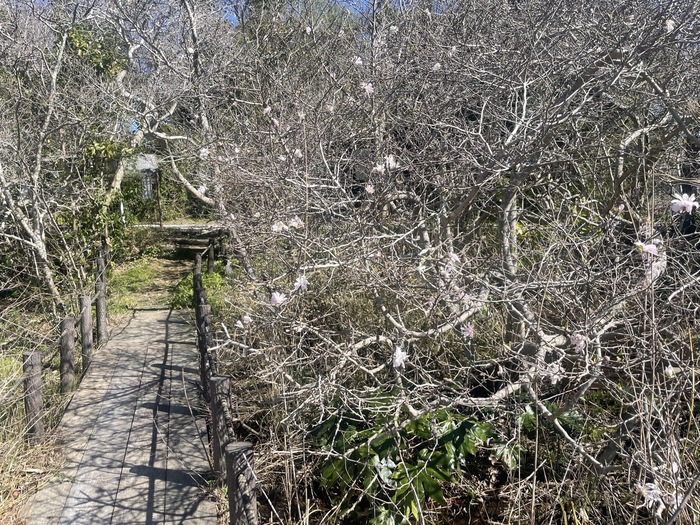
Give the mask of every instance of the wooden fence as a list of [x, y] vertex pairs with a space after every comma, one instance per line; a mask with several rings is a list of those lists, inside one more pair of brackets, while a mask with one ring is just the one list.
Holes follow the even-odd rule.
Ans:
[[[76, 325], [80, 325], [81, 336], [82, 376], [86, 372], [92, 359], [93, 347], [93, 331], [92, 304], [95, 303], [97, 340], [98, 346], [107, 342], [106, 277], [105, 273], [106, 257], [104, 253], [96, 259], [95, 293], [92, 297], [84, 295], [79, 298], [80, 313], [77, 318], [72, 314], [67, 315], [60, 323], [60, 336], [58, 344], [60, 355], [60, 389], [63, 394], [71, 393], [75, 385], [75, 361]], [[25, 411], [28, 433], [28, 440], [32, 443], [40, 443], [45, 436], [44, 423], [44, 408], [42, 366], [42, 353], [37, 350], [22, 353], [24, 381], [24, 393]]]
[[[200, 361], [200, 372], [204, 395], [211, 408], [210, 437], [215, 474], [220, 483], [226, 483], [228, 494], [231, 525], [257, 525], [258, 521], [256, 496], [255, 477], [253, 471], [253, 447], [251, 443], [236, 441], [231, 413], [230, 396], [230, 376], [217, 375], [217, 351], [214, 344], [212, 314], [211, 306], [207, 304], [206, 293], [202, 281], [202, 256], [198, 254], [195, 260], [193, 280], [194, 303]], [[213, 273], [213, 250], [211, 244], [208, 250], [208, 272]]]

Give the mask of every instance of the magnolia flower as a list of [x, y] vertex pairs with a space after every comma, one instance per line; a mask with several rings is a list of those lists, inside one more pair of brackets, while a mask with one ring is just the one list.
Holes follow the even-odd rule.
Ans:
[[308, 288], [309, 282], [305, 276], [304, 275], [300, 275], [296, 280], [294, 284], [294, 291], [301, 290], [302, 292], [306, 292]]
[[372, 173], [376, 173], [382, 175], [384, 174], [386, 170], [384, 165], [383, 163], [379, 163], [373, 167], [371, 171]]
[[671, 208], [674, 213], [683, 212], [692, 213], [694, 208], [700, 206], [699, 202], [696, 202], [696, 198], [695, 194], [689, 195], [685, 193], [681, 195], [677, 193], [673, 195], [675, 197], [671, 202]]
[[664, 25], [667, 32], [667, 33], [671, 33], [675, 30], [676, 26], [675, 20], [671, 19], [666, 19]]
[[389, 154], [384, 160], [384, 164], [387, 169], [392, 170], [396, 169], [400, 166], [398, 162], [393, 155]]
[[658, 248], [654, 243], [645, 244], [637, 240], [634, 244], [637, 250], [645, 256], [648, 255], [658, 256], [659, 254]]
[[272, 292], [270, 300], [270, 304], [275, 307], [281, 306], [281, 305], [287, 301], [287, 297], [284, 293], [276, 292]]
[[474, 326], [471, 322], [467, 324], [463, 324], [461, 328], [461, 332], [464, 338], [472, 340], [474, 336]]
[[574, 348], [578, 352], [583, 352], [585, 349], [588, 342], [588, 338], [584, 335], [576, 333], [574, 333], [569, 336], [570, 342]]
[[675, 371], [672, 365], [670, 363], [668, 366], [664, 368], [664, 375], [672, 379], [676, 377]]
[[360, 85], [363, 90], [364, 90], [365, 94], [367, 97], [371, 97], [374, 93], [374, 88], [371, 82], [361, 82]]
[[636, 484], [637, 491], [644, 497], [644, 505], [651, 510], [654, 506], [659, 505], [656, 514], [660, 517], [663, 513], [665, 507], [662, 496], [661, 490], [653, 483], [645, 483], [644, 485]]
[[291, 219], [288, 226], [294, 229], [303, 229], [304, 227], [304, 222], [297, 216], [295, 216], [295, 217]]
[[353, 57], [352, 64], [356, 66], [362, 66], [363, 64], [362, 58], [358, 56], [354, 56], [356, 57]]
[[400, 345], [396, 345], [395, 351], [393, 355], [392, 362], [394, 368], [399, 369], [403, 368], [408, 359], [408, 354], [403, 349]]
[[289, 228], [284, 222], [280, 221], [278, 221], [272, 225], [272, 231], [275, 233], [281, 233], [289, 230]]
[[565, 371], [559, 362], [554, 362], [547, 365], [547, 366], [542, 373], [543, 376], [547, 377], [550, 381], [552, 385], [555, 385], [561, 380], [565, 377]]

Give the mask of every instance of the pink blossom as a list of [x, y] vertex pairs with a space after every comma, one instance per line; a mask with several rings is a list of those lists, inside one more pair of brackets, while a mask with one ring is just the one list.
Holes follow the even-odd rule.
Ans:
[[287, 297], [284, 293], [276, 292], [272, 292], [270, 300], [270, 304], [275, 307], [279, 307], [280, 306], [286, 302], [288, 298]]
[[364, 90], [365, 94], [367, 97], [371, 97], [374, 93], [374, 88], [371, 82], [361, 82], [360, 85], [363, 90]]
[[249, 324], [253, 322], [252, 318], [247, 314], [246, 314], [242, 316], [241, 320], [243, 323], [244, 324]]
[[694, 208], [700, 206], [699, 202], [696, 202], [696, 198], [695, 194], [689, 195], [685, 193], [681, 195], [677, 193], [673, 195], [675, 197], [671, 202], [671, 208], [674, 213], [683, 212], [692, 213]]
[[462, 335], [467, 339], [473, 339], [474, 335], [474, 326], [471, 322], [467, 324], [463, 324], [461, 330]]
[[646, 256], [647, 254], [655, 256], [659, 256], [658, 248], [654, 243], [645, 244], [639, 241], [635, 242], [635, 246], [639, 252]]

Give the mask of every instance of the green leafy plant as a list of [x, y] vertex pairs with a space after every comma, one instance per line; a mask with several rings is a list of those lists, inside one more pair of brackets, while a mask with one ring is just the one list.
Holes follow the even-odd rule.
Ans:
[[[340, 506], [343, 515], [361, 513], [363, 508], [372, 508], [374, 515], [368, 522], [378, 525], [394, 525], [418, 519], [421, 511], [428, 502], [445, 503], [442, 484], [456, 482], [469, 460], [477, 455], [480, 449], [492, 439], [494, 432], [491, 425], [465, 416], [451, 409], [445, 408], [423, 415], [404, 424], [396, 425], [392, 416], [375, 416], [370, 423], [351, 417], [332, 417], [314, 432], [321, 445], [331, 453], [321, 470], [321, 482], [324, 487], [338, 487], [336, 504]], [[357, 498], [364, 501], [364, 505], [358, 504]]]

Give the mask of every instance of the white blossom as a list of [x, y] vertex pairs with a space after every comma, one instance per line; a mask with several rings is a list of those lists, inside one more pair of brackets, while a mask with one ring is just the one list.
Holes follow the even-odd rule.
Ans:
[[270, 303], [271, 305], [276, 307], [280, 306], [286, 302], [287, 300], [287, 296], [283, 293], [278, 292], [274, 292], [271, 294]]
[[244, 327], [243, 323], [239, 320], [237, 320], [235, 324], [235, 327], [240, 329], [244, 329]]
[[671, 202], [671, 208], [674, 213], [683, 212], [692, 213], [694, 208], [697, 208], [700, 204], [696, 202], [696, 198], [695, 194], [689, 195], [685, 193], [684, 194], [674, 193], [674, 198]]
[[241, 320], [243, 323], [244, 324], [251, 324], [253, 321], [251, 317], [247, 314], [244, 314], [241, 319]]
[[636, 484], [637, 491], [641, 494], [644, 499], [644, 506], [651, 510], [656, 506], [658, 506], [656, 513], [660, 518], [665, 508], [665, 504], [664, 504], [661, 490], [653, 483], [645, 483], [644, 485]]
[[363, 61], [361, 57], [357, 56], [354, 56], [352, 62], [354, 66], [361, 66], [363, 65]]
[[200, 194], [205, 195], [205, 194], [207, 190], [207, 186], [203, 184], [199, 186], [198, 191]]
[[295, 158], [300, 159], [303, 157], [303, 153], [302, 153], [301, 149], [298, 148], [294, 150], [293, 154]]
[[438, 62], [437, 62], [432, 66], [431, 70], [434, 72], [435, 72], [439, 71], [442, 67], [440, 63]]
[[291, 219], [288, 226], [294, 229], [303, 229], [304, 227], [304, 222], [297, 216], [296, 216]]
[[555, 385], [561, 380], [565, 377], [565, 371], [559, 362], [554, 362], [547, 365], [546, 368], [542, 371], [542, 375], [550, 380], [551, 384]]
[[294, 284], [294, 291], [301, 290], [302, 292], [306, 292], [308, 288], [309, 284], [309, 282], [305, 276], [306, 275], [302, 275], [298, 276]]
[[671, 364], [668, 364], [664, 369], [664, 375], [665, 375], [670, 378], [675, 378], [676, 376], [675, 370]]
[[266, 115], [270, 115], [272, 110], [273, 109], [269, 106], [266, 106], [263, 110], [263, 114]]
[[374, 186], [370, 183], [369, 183], [365, 185], [365, 192], [368, 194], [372, 194], [376, 191], [375, 190]]
[[393, 367], [396, 369], [400, 369], [404, 367], [408, 359], [408, 354], [403, 349], [400, 345], [396, 345], [392, 360]]
[[666, 19], [664, 25], [665, 29], [667, 33], [671, 33], [675, 30], [676, 26], [675, 20], [671, 19]]
[[361, 82], [360, 85], [363, 90], [364, 90], [365, 94], [367, 97], [371, 97], [374, 93], [374, 88], [372, 83], [370, 82]]
[[371, 171], [372, 173], [376, 173], [382, 175], [385, 173], [386, 169], [383, 163], [379, 163], [373, 167]]
[[272, 231], [275, 233], [281, 233], [289, 230], [289, 228], [285, 223], [281, 221], [278, 221], [272, 225]]
[[393, 170], [398, 168], [399, 167], [399, 163], [394, 156], [394, 155], [389, 154], [384, 160], [384, 164], [386, 168], [386, 169]]
[[209, 156], [210, 152], [208, 148], [204, 147], [202, 147], [199, 151], [199, 157], [203, 160], [207, 159]]
[[389, 32], [392, 34], [394, 34], [398, 32], [398, 27], [394, 25], [393, 25], [389, 27]]
[[572, 333], [569, 337], [571, 344], [577, 352], [583, 352], [588, 344], [588, 337], [584, 335], [576, 333]]

